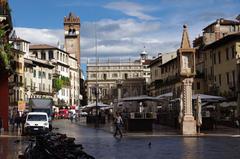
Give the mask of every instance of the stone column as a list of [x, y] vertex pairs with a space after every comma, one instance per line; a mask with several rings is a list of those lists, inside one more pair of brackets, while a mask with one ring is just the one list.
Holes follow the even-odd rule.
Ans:
[[185, 135], [195, 135], [197, 133], [196, 128], [196, 122], [193, 115], [192, 108], [192, 88], [193, 78], [186, 78], [182, 80], [182, 91], [183, 111], [182, 129], [182, 134]]
[[118, 101], [121, 99], [121, 94], [122, 94], [121, 90], [121, 86], [123, 85], [119, 84], [118, 83], [117, 87]]

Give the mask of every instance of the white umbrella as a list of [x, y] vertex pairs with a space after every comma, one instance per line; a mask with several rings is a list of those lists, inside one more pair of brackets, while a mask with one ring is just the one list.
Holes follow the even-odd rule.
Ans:
[[82, 107], [82, 110], [87, 110], [91, 108], [96, 108], [96, 107], [101, 109], [102, 108], [111, 106], [106, 104], [101, 103], [97, 103], [97, 106], [96, 103], [91, 103], [93, 104], [89, 104], [87, 105]]
[[182, 120], [183, 116], [183, 104], [182, 93], [180, 96], [180, 110], [178, 120], [181, 125], [183, 118]]
[[202, 118], [201, 107], [202, 109], [201, 97], [199, 96], [197, 96], [197, 104], [196, 102], [197, 106], [196, 104], [197, 108], [196, 113], [197, 117], [196, 118], [197, 122], [196, 120], [197, 124], [197, 125], [200, 131], [200, 127], [202, 124]]
[[137, 96], [131, 97], [121, 98], [121, 101], [139, 101], [152, 100], [150, 101], [156, 100], [154, 101], [160, 100], [156, 97], [153, 97], [145, 95], [140, 95], [142, 96]]

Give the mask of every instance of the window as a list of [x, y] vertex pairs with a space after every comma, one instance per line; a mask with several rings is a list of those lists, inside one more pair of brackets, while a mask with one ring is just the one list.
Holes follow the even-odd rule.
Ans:
[[103, 74], [103, 79], [106, 80], [107, 78], [107, 74]]
[[221, 52], [219, 50], [218, 55], [218, 59], [220, 60], [218, 60], [220, 65], [221, 61]]
[[38, 72], [38, 77], [41, 78], [41, 71]]
[[226, 73], [227, 84], [229, 84], [229, 72]]
[[17, 94], [16, 97], [17, 97], [16, 99], [18, 102], [19, 98], [19, 90], [17, 90]]
[[43, 92], [45, 89], [45, 84], [43, 82]]
[[112, 74], [113, 79], [114, 78], [117, 78], [119, 76], [117, 75], [119, 74], [116, 73]]
[[46, 79], [44, 78], [46, 78], [46, 73], [44, 72], [42, 72], [42, 78]]
[[33, 55], [37, 58], [37, 51], [33, 51]]
[[226, 60], [229, 60], [229, 48], [226, 48]]
[[33, 70], [33, 76], [35, 79], [36, 75], [36, 70]]
[[213, 61], [215, 65], [216, 63], [216, 54], [214, 52], [213, 57]]
[[234, 87], [235, 85], [235, 71], [233, 69], [232, 74], [232, 80]]
[[222, 83], [221, 80], [221, 74], [219, 74], [219, 83], [220, 87]]
[[49, 60], [53, 59], [53, 51], [51, 49], [49, 52]]
[[197, 90], [201, 89], [200, 88], [200, 82], [197, 82]]
[[52, 74], [48, 73], [48, 79], [51, 80], [51, 75]]
[[92, 78], [96, 78], [96, 74], [91, 74], [90, 77]]
[[39, 91], [41, 91], [41, 84], [39, 82]]
[[124, 75], [124, 79], [128, 79], [128, 74], [126, 72]]
[[42, 60], [46, 60], [46, 56], [45, 52], [42, 51], [41, 54], [41, 58]]
[[232, 55], [232, 59], [235, 58], [235, 47], [233, 45], [231, 48]]
[[23, 81], [23, 77], [22, 76], [18, 76], [20, 77], [20, 83], [24, 82]]

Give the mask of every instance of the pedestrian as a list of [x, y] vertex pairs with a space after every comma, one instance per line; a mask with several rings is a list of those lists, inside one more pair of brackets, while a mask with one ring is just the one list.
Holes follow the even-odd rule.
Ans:
[[115, 126], [115, 130], [114, 137], [118, 136], [117, 135], [118, 132], [120, 135], [120, 137], [122, 137], [122, 133], [121, 128], [123, 124], [123, 121], [121, 115], [118, 113], [116, 113], [116, 117], [114, 121]]
[[21, 123], [22, 135], [26, 134], [25, 133], [24, 131], [24, 127], [26, 120], [27, 114], [24, 112], [21, 117]]
[[16, 124], [17, 131], [19, 127], [20, 129], [21, 118], [19, 113], [18, 112], [15, 118], [15, 122], [17, 125]]
[[3, 123], [1, 116], [0, 117], [0, 135], [2, 131], [2, 127]]
[[73, 113], [71, 111], [70, 116], [71, 124], [73, 121]]

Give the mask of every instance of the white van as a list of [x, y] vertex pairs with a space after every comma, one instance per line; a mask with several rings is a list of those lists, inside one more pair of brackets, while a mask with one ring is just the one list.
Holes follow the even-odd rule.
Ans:
[[28, 113], [25, 124], [24, 129], [25, 127], [25, 133], [28, 134], [34, 134], [45, 133], [49, 132], [49, 121], [47, 113], [43, 112], [31, 112], [29, 113]]

